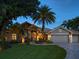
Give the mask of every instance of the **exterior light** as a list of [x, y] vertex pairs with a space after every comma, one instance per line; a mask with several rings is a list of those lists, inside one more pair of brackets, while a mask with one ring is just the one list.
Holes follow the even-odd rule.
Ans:
[[22, 43], [26, 42], [25, 41], [23, 36], [22, 39]]

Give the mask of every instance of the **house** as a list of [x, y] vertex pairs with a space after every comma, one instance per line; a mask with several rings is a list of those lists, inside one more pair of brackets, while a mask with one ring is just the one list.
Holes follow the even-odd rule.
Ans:
[[[37, 41], [42, 40], [43, 40], [43, 36], [45, 39], [45, 40], [49, 40], [55, 43], [57, 42], [64, 43], [79, 43], [79, 31], [69, 30], [61, 26], [57, 27], [58, 28], [52, 29], [46, 28], [45, 30], [45, 34], [42, 34], [41, 30], [42, 29], [34, 25], [27, 22], [25, 22], [19, 25], [23, 28], [22, 29], [21, 31], [17, 26], [15, 26], [9, 29], [7, 29], [3, 32], [5, 33], [4, 36], [7, 41], [13, 41], [13, 40], [24, 43], [25, 42], [26, 42], [29, 37], [30, 41], [37, 40]], [[20, 33], [21, 32], [23, 33]]]
[[[17, 24], [17, 25], [15, 25], [8, 29], [5, 29], [5, 31], [4, 31], [4, 37], [5, 37], [6, 41], [12, 42], [12, 41], [18, 41], [18, 42], [22, 42], [23, 43], [27, 41], [27, 39], [30, 39], [30, 41], [37, 40], [39, 41], [39, 39], [42, 39], [43, 38], [43, 35], [41, 31], [41, 28], [38, 27], [33, 24], [31, 24], [27, 22], [25, 22], [21, 24]], [[19, 28], [19, 27], [21, 27]], [[19, 25], [19, 26], [18, 26]], [[21, 29], [20, 29], [21, 28]]]
[[55, 43], [59, 42], [62, 43], [79, 43], [79, 32], [78, 31], [65, 29], [66, 28], [60, 26], [50, 31], [51, 33], [51, 39], [50, 40]]

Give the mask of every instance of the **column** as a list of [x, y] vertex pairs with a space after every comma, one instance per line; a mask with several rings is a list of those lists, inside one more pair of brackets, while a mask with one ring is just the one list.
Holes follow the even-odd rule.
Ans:
[[72, 43], [72, 34], [69, 34], [69, 43]]

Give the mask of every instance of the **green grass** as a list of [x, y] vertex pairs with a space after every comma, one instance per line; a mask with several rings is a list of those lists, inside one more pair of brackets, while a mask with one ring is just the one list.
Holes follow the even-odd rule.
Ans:
[[15, 46], [11, 48], [6, 50], [7, 51], [1, 52], [0, 53], [0, 59], [65, 59], [66, 53], [66, 51], [62, 48], [59, 47], [55, 45], [47, 45], [45, 46], [43, 45], [44, 46], [40, 45], [36, 46], [38, 45], [28, 45], [24, 44], [26, 45], [15, 45]]

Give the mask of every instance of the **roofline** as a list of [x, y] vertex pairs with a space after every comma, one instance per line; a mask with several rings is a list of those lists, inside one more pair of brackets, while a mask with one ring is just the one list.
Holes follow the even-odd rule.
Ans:
[[71, 33], [73, 32], [65, 28], [60, 25], [61, 26], [59, 26], [55, 28], [50, 32], [52, 32], [60, 28], [65, 30]]

